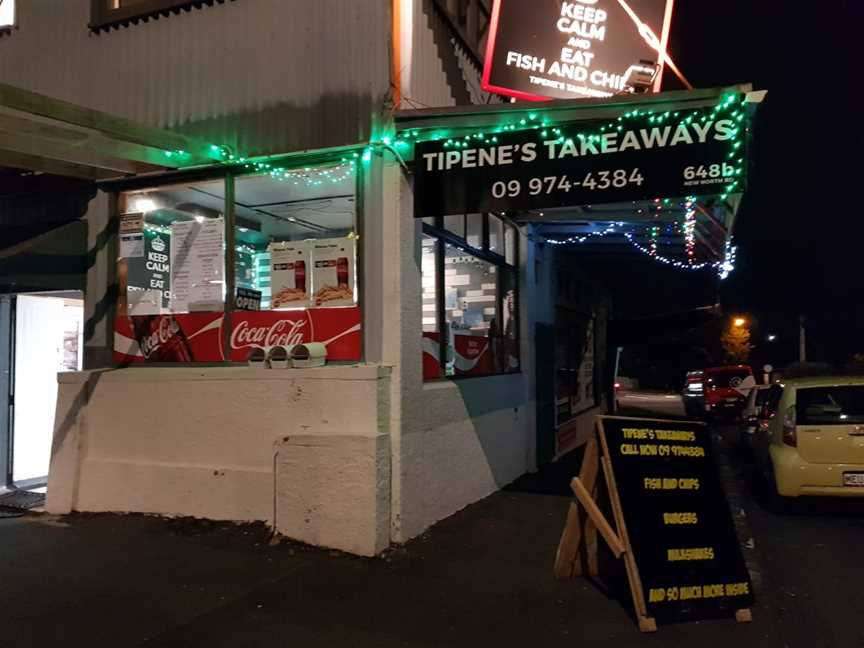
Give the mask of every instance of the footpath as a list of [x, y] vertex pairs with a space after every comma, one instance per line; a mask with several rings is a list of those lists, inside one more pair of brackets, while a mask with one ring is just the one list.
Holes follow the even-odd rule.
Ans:
[[0, 647], [9, 648], [63, 645], [119, 648], [129, 646], [333, 647], [558, 646], [672, 647], [781, 646], [769, 613], [757, 602], [752, 625], [726, 620], [664, 626], [655, 635], [640, 634], [626, 607], [584, 580], [557, 582], [552, 575], [554, 555], [568, 508], [567, 483], [580, 464], [577, 457], [519, 481], [435, 526], [421, 537], [376, 559], [363, 559], [286, 542], [271, 544], [266, 528], [139, 516], [77, 515], [60, 518], [36, 514], [0, 520]]

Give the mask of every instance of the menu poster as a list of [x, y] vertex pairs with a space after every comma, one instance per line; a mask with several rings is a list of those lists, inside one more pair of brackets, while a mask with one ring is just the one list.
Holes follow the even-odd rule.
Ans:
[[355, 240], [351, 238], [341, 238], [337, 239], [323, 239], [312, 241], [312, 255], [313, 272], [312, 283], [314, 291], [313, 301], [315, 306], [349, 306], [354, 305], [355, 281]]
[[729, 507], [711, 454], [710, 431], [704, 424], [688, 421], [667, 421], [618, 417], [599, 417], [613, 471], [627, 532], [641, 579], [648, 616], [665, 623], [734, 615], [737, 610], [753, 607], [754, 599], [751, 580], [745, 564]]
[[311, 276], [310, 269], [310, 241], [296, 241], [295, 242], [275, 243], [270, 247], [271, 269], [271, 308], [277, 309], [305, 307], [310, 305], [310, 292], [309, 287]]
[[132, 259], [144, 257], [144, 236], [143, 231], [144, 217], [144, 213], [130, 213], [121, 215], [119, 235], [120, 235], [120, 244], [119, 257], [124, 258]]
[[224, 222], [222, 218], [211, 218], [200, 221], [196, 220], [174, 222], [171, 226], [171, 311], [176, 312], [188, 312], [221, 310], [223, 306], [224, 280], [223, 258], [224, 254]]

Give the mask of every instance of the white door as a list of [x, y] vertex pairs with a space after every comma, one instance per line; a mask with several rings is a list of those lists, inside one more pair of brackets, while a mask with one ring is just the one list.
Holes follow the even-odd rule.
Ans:
[[57, 372], [81, 369], [81, 338], [83, 331], [83, 300], [60, 296], [44, 295], [18, 295], [15, 322], [15, 354], [13, 452], [13, 482], [43, 478], [48, 475], [57, 396]]

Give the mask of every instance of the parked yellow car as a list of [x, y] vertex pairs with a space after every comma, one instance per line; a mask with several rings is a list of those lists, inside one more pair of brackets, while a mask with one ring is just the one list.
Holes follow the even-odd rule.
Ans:
[[784, 499], [805, 496], [864, 497], [864, 377], [821, 376], [817, 377], [788, 379], [782, 382], [782, 394], [762, 438], [755, 440], [757, 454], [776, 503], [781, 505]]

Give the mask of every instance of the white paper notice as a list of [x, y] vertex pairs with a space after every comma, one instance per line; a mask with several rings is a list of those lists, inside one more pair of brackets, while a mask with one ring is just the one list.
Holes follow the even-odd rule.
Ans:
[[224, 290], [224, 222], [222, 218], [216, 219], [206, 219], [202, 222], [194, 221], [175, 222], [171, 226], [172, 243], [171, 248], [172, 263], [171, 280], [171, 312], [215, 311], [222, 310]]
[[143, 232], [135, 234], [120, 234], [120, 251], [119, 256], [122, 258], [140, 258], [144, 256], [144, 237]]
[[144, 237], [143, 233], [144, 217], [143, 213], [130, 213], [121, 215], [120, 228], [120, 247], [119, 256], [122, 258], [140, 258], [144, 256]]

